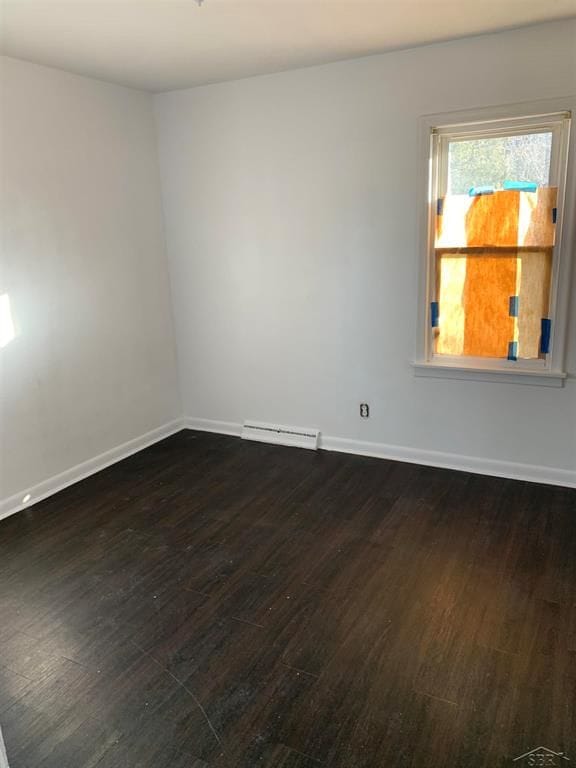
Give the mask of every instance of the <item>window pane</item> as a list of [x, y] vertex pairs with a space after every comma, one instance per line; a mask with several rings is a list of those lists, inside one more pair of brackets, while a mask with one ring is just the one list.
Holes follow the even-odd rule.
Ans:
[[498, 190], [491, 194], [475, 195], [448, 195], [443, 199], [441, 211], [436, 218], [436, 233], [435, 244], [437, 248], [494, 247], [530, 246], [553, 247], [555, 240], [555, 222], [554, 213], [557, 203], [557, 187], [542, 187], [533, 192], [518, 190]]
[[548, 317], [552, 258], [552, 249], [533, 249], [522, 251], [507, 249], [485, 249], [468, 254], [464, 250], [438, 250], [436, 256], [436, 294], [439, 305], [438, 326], [434, 328], [434, 350], [436, 354], [464, 356], [507, 358], [510, 342], [517, 342], [517, 355], [519, 359], [537, 359], [540, 355], [539, 347], [542, 318]]
[[555, 214], [557, 188], [549, 185], [552, 132], [449, 141], [447, 146], [448, 188], [437, 210], [435, 246], [436, 250], [436, 298], [438, 305], [438, 317], [434, 332], [434, 349], [436, 354], [462, 356], [519, 359], [537, 359], [540, 355], [539, 345], [541, 321], [549, 312], [552, 257], [555, 235]]
[[549, 177], [552, 136], [551, 132], [529, 134], [482, 139], [450, 141], [448, 155], [448, 194], [468, 194], [470, 189], [486, 186], [502, 189], [505, 181], [520, 182], [534, 182], [538, 187], [548, 185]]

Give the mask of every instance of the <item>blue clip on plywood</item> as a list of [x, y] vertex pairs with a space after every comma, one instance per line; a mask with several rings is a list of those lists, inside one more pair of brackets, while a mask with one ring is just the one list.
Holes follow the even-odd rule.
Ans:
[[541, 329], [540, 352], [543, 354], [548, 354], [550, 350], [551, 326], [551, 320], [547, 318], [541, 318]]
[[518, 357], [518, 341], [510, 341], [508, 345], [508, 350], [507, 359], [513, 361], [517, 361]]
[[509, 316], [514, 317], [518, 317], [519, 313], [519, 296], [509, 296]]
[[479, 196], [483, 195], [494, 194], [495, 190], [493, 186], [487, 185], [482, 186], [477, 186], [469, 188], [469, 196]]
[[431, 302], [430, 308], [431, 320], [431, 327], [439, 327], [439, 305], [437, 301], [433, 301], [435, 302]]
[[505, 180], [503, 184], [503, 190], [515, 190], [529, 192], [536, 192], [538, 186], [536, 182], [532, 182]]

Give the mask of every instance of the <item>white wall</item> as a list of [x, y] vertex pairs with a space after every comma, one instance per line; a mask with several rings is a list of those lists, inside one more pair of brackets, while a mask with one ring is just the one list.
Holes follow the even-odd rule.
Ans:
[[[236, 423], [248, 418], [320, 428], [325, 435], [508, 462], [556, 468], [576, 482], [576, 382], [573, 378], [560, 390], [518, 385], [415, 378], [410, 364], [415, 348], [419, 265], [417, 211], [420, 201], [417, 130], [420, 115], [567, 95], [576, 91], [576, 21], [558, 23], [291, 72], [158, 95], [157, 102], [164, 202], [184, 409], [192, 417]], [[571, 312], [568, 369], [576, 372], [576, 313]], [[358, 403], [371, 403], [371, 419], [359, 419]]]
[[173, 420], [180, 415], [169, 287], [165, 254], [152, 100], [150, 95], [3, 57], [1, 61], [2, 109], [2, 252], [0, 294], [9, 294], [17, 336], [0, 350], [2, 469], [0, 497], [7, 498]]

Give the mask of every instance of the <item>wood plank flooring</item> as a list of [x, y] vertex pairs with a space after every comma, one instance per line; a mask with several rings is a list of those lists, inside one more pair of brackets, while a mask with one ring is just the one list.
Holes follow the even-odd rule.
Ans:
[[267, 446], [214, 435], [184, 431], [0, 523], [0, 722], [12, 768], [487, 768], [527, 765], [513, 759], [540, 745], [569, 756], [541, 765], [576, 765], [576, 491], [347, 455]]

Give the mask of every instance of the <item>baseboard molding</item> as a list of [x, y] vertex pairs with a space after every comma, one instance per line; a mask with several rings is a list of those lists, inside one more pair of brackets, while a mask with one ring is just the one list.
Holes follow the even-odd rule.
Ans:
[[[478, 474], [553, 485], [576, 488], [576, 472], [558, 468], [461, 455], [351, 439], [329, 436], [321, 434], [319, 444], [320, 449], [366, 456], [468, 472]], [[242, 427], [240, 423], [218, 421], [188, 417], [184, 421], [185, 428], [235, 436], [241, 436]]]
[[576, 472], [551, 467], [526, 464], [426, 450], [326, 436], [321, 438], [320, 447], [326, 450], [341, 452], [386, 459], [497, 477], [569, 487], [576, 487]]
[[242, 432], [242, 424], [238, 423], [212, 420], [189, 417], [185, 417], [184, 422], [184, 427], [193, 430], [201, 431], [240, 437]]
[[[0, 520], [24, 509], [91, 475], [96, 473], [183, 429], [185, 425], [183, 419], [177, 419], [159, 427], [79, 464], [74, 466], [31, 487], [0, 501]], [[23, 499], [29, 495], [30, 498], [24, 503]]]
[[[533, 465], [410, 448], [400, 446], [321, 435], [319, 445], [321, 449], [469, 472], [477, 474], [576, 488], [576, 471]], [[30, 488], [26, 488], [0, 502], [0, 520], [24, 509], [105, 468], [185, 428], [195, 430], [240, 437], [243, 428], [240, 423], [186, 417], [175, 420], [77, 465]], [[23, 503], [23, 498], [29, 495], [29, 499]]]

